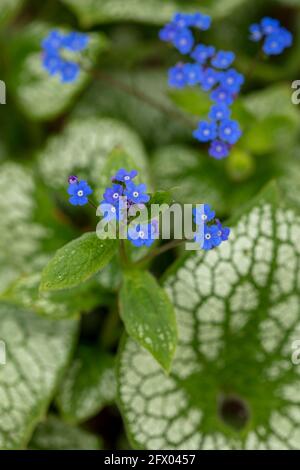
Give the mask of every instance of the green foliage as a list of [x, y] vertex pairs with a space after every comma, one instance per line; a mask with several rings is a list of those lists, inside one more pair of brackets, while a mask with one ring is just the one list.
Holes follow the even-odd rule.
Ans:
[[73, 427], [65, 423], [54, 416], [50, 415], [45, 422], [40, 423], [36, 429], [29, 445], [29, 449], [34, 450], [98, 450], [102, 448], [100, 439], [88, 432], [80, 428]]
[[57, 401], [60, 411], [66, 420], [75, 423], [85, 421], [96, 414], [106, 405], [114, 402], [115, 394], [115, 385], [114, 362], [113, 357], [102, 352], [99, 347], [80, 346], [79, 350], [74, 359], [62, 383], [57, 397]]
[[[159, 449], [171, 448], [206, 449], [246, 449], [299, 448], [299, 366], [291, 364], [292, 344], [299, 335], [299, 282], [298, 278], [300, 218], [291, 210], [282, 207], [276, 188], [269, 188], [238, 220], [228, 243], [223, 245], [217, 251], [193, 253], [177, 263], [166, 278], [164, 285], [176, 309], [179, 339], [175, 359], [169, 376], [165, 375], [152, 357], [132, 339], [126, 339], [121, 349], [118, 368], [119, 399], [132, 444], [136, 448]], [[230, 406], [231, 402], [241, 404], [242, 421], [235, 422], [236, 417]]]
[[77, 325], [75, 321], [66, 320], [58, 322], [42, 318], [29, 311], [1, 302], [0, 307], [1, 338], [6, 348], [6, 365], [0, 365], [0, 392], [1, 396], [0, 409], [1, 416], [0, 431], [0, 446], [2, 450], [19, 449], [26, 446], [35, 426], [45, 414], [53, 396], [55, 390], [66, 368], [73, 346], [77, 331]]
[[165, 292], [158, 284], [154, 277], [148, 273], [140, 271], [129, 271], [124, 274], [123, 282], [120, 294], [120, 313], [121, 317], [124, 322], [127, 333], [131, 336], [142, 346], [148, 350], [162, 367], [167, 371], [170, 369], [176, 347], [177, 339], [177, 334], [175, 316], [173, 307]]
[[91, 232], [83, 235], [79, 238], [69, 243], [62, 248], [58, 250], [54, 257], [45, 268], [42, 274], [41, 283], [40, 287], [42, 291], [52, 291], [75, 287], [79, 285], [97, 273], [107, 265], [114, 255], [117, 248], [117, 241], [109, 239], [100, 240], [95, 232]]

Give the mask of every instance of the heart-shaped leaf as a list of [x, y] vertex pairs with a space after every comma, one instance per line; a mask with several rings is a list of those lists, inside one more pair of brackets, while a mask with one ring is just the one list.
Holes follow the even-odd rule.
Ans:
[[77, 322], [72, 320], [52, 321], [37, 316], [31, 312], [0, 302], [0, 319], [1, 329], [0, 338], [4, 348], [4, 364], [0, 363], [0, 412], [1, 416], [0, 425], [0, 449], [5, 450], [25, 448], [35, 426], [44, 415], [48, 407], [58, 383], [68, 363], [77, 333]]
[[282, 206], [276, 190], [272, 186], [253, 203], [234, 226], [229, 241], [212, 251], [192, 253], [176, 264], [165, 281], [165, 286], [175, 306], [179, 333], [179, 342], [170, 375], [166, 376], [149, 353], [130, 338], [125, 339], [119, 359], [118, 374], [119, 402], [132, 443], [136, 448], [161, 449], [298, 449], [300, 445], [300, 412], [300, 367], [292, 362], [294, 343], [300, 337], [299, 282], [300, 252], [299, 248], [300, 218], [293, 210]]
[[104, 406], [113, 402], [115, 398], [115, 380], [114, 361], [112, 357], [102, 352], [98, 347], [80, 346], [79, 350], [72, 363], [60, 387], [57, 399], [57, 403], [60, 410], [65, 419], [73, 423], [85, 421], [99, 412]]

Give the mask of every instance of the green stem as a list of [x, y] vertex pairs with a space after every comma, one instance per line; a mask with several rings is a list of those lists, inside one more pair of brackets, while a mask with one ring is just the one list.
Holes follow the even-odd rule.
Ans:
[[120, 239], [119, 242], [119, 250], [121, 261], [123, 267], [126, 267], [130, 265], [130, 261], [127, 255], [125, 244], [125, 240], [124, 239]]
[[182, 243], [186, 241], [187, 240], [173, 240], [168, 243], [160, 247], [155, 249], [136, 263], [136, 266], [141, 266], [151, 261], [156, 257], [164, 253], [181, 245]]

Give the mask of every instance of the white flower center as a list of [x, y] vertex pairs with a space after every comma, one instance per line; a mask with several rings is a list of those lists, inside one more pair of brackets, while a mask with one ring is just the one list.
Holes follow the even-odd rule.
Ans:
[[114, 193], [113, 196], [114, 199], [118, 199], [119, 195], [118, 193]]
[[136, 198], [139, 196], [139, 193], [136, 191], [133, 192], [133, 197]]
[[222, 150], [222, 148], [219, 144], [216, 148], [217, 152], [221, 152]]
[[205, 237], [206, 240], [210, 240], [211, 239], [211, 235], [210, 234], [206, 234]]
[[82, 197], [84, 193], [83, 192], [82, 190], [79, 190], [77, 193], [78, 196], [81, 197]]
[[143, 231], [139, 231], [139, 234], [138, 234], [140, 238], [144, 238], [145, 234]]
[[124, 179], [126, 181], [130, 180], [130, 177], [129, 176], [125, 176]]
[[221, 119], [223, 116], [223, 114], [220, 110], [219, 113], [218, 111], [216, 115], [218, 119]]
[[231, 128], [227, 128], [229, 127], [225, 128], [224, 132], [226, 135], [230, 135], [232, 132]]
[[205, 129], [203, 132], [204, 135], [207, 136], [211, 133], [210, 132], [208, 129]]
[[187, 44], [187, 39], [183, 38], [180, 40], [180, 44], [184, 46], [185, 45]]
[[207, 216], [208, 215], [204, 214], [201, 216], [202, 220], [207, 220]]
[[219, 232], [217, 233], [219, 237], [223, 234], [222, 233], [221, 231], [217, 231]]
[[223, 93], [223, 92], [219, 94], [219, 98], [223, 100], [223, 98], [224, 100], [226, 96], [225, 93]]
[[230, 85], [234, 83], [234, 81], [232, 77], [231, 77], [227, 79], [227, 83]]
[[116, 208], [114, 207], [112, 207], [111, 210], [112, 213], [115, 213], [116, 212]]
[[214, 78], [213, 77], [209, 77], [208, 79], [208, 83], [214, 83]]

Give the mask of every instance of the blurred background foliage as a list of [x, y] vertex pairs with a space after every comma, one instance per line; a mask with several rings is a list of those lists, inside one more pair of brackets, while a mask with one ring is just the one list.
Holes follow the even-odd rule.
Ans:
[[[220, 217], [229, 218], [239, 210], [270, 180], [276, 179], [285, 197], [298, 209], [300, 204], [299, 109], [291, 103], [291, 82], [300, 76], [300, 0], [181, 0], [0, 0], [0, 77], [7, 85], [7, 104], [0, 107], [0, 290], [2, 298], [52, 318], [76, 317], [84, 311], [74, 344], [73, 361], [63, 382], [50, 391], [33, 423], [50, 407], [51, 417], [37, 427], [29, 444], [30, 448], [92, 448], [107, 447], [128, 448], [121, 418], [114, 402], [113, 360], [122, 329], [116, 313], [115, 294], [120, 279], [117, 259], [97, 277], [75, 292], [38, 296], [40, 271], [56, 249], [82, 232], [95, 227], [97, 219], [88, 209], [76, 210], [67, 204], [66, 179], [70, 173], [87, 179], [95, 189], [99, 187], [102, 167], [108, 154], [115, 146], [122, 146], [145, 175], [154, 190], [174, 188], [174, 197], [181, 202], [207, 202], [213, 206]], [[215, 45], [218, 49], [233, 50], [237, 56], [237, 68], [246, 75], [246, 83], [234, 109], [234, 116], [240, 122], [244, 135], [227, 160], [217, 162], [209, 157], [205, 148], [191, 138], [191, 124], [207, 114], [209, 103], [206, 96], [197, 88], [174, 91], [167, 87], [167, 69], [180, 58], [174, 49], [159, 41], [158, 30], [177, 11], [198, 11], [212, 14], [214, 26], [203, 36], [205, 43]], [[49, 30], [57, 27], [90, 32], [91, 39], [86, 59], [93, 62], [99, 74], [82, 73], [75, 85], [62, 85], [42, 69], [40, 42]], [[257, 45], [248, 41], [248, 26], [265, 15], [277, 17], [294, 35], [294, 46], [279, 57], [266, 61], [257, 58]], [[174, 253], [152, 268], [160, 275], [174, 259]], [[149, 102], [148, 97], [160, 104], [158, 109]]]

